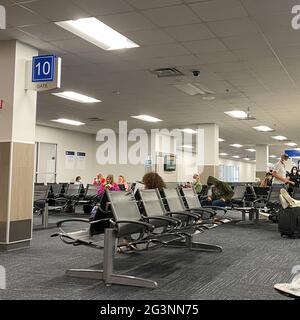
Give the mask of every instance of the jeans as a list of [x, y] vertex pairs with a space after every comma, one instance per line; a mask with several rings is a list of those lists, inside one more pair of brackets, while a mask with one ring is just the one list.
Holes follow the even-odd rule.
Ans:
[[215, 200], [211, 201], [207, 200], [205, 200], [201, 202], [201, 205], [204, 206], [213, 206], [224, 207], [226, 206], [226, 202], [221, 200]]

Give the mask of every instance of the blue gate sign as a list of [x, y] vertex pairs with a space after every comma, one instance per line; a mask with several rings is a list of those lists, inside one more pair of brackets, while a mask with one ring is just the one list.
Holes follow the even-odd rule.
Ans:
[[285, 153], [291, 158], [300, 158], [300, 151], [298, 150], [285, 150]]
[[47, 82], [54, 81], [55, 71], [55, 64], [56, 56], [54, 55], [43, 55], [41, 56], [37, 56], [33, 57], [32, 66], [32, 82]]

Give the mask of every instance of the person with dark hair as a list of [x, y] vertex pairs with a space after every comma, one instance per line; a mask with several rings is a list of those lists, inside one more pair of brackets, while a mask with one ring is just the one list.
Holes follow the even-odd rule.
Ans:
[[293, 168], [292, 166], [291, 172], [288, 174], [289, 180], [295, 183], [295, 187], [299, 187], [300, 185], [300, 176], [298, 170], [298, 169], [295, 165]]
[[79, 176], [77, 176], [75, 180], [75, 183], [73, 184], [78, 185], [82, 184], [82, 178]]
[[222, 207], [225, 207], [227, 203], [229, 203], [232, 198], [234, 194], [233, 190], [232, 189], [228, 184], [217, 179], [215, 177], [209, 176], [207, 181], [207, 185], [209, 189], [208, 196], [208, 198], [202, 202], [202, 205], [210, 205]]
[[142, 183], [144, 184], [144, 188], [147, 189], [157, 189], [161, 190], [164, 188], [166, 188], [166, 185], [161, 176], [154, 172], [149, 172], [143, 176]]
[[268, 187], [272, 185], [272, 181], [273, 177], [271, 172], [267, 172], [265, 177], [262, 182], [261, 181], [260, 187]]

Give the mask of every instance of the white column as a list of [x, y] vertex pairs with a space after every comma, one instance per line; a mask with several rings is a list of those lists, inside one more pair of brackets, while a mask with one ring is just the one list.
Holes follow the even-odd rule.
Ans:
[[198, 171], [201, 177], [201, 181], [205, 184], [209, 175], [218, 178], [219, 174], [218, 175], [219, 157], [219, 129], [218, 125], [214, 124], [202, 124], [198, 126], [197, 148], [196, 152], [198, 161]]
[[31, 60], [33, 56], [38, 54], [37, 50], [31, 47], [15, 41], [0, 41], [0, 68], [1, 72], [0, 81], [0, 99], [4, 101], [2, 109], [0, 109], [0, 170], [1, 174], [0, 187], [0, 249], [8, 250], [28, 246], [30, 242], [32, 234], [32, 215], [33, 193], [35, 128], [36, 120], [36, 100], [37, 96], [35, 92], [25, 90], [25, 79], [26, 61]]
[[269, 161], [269, 149], [268, 145], [264, 144], [258, 144], [260, 145], [256, 145], [256, 177], [258, 177], [261, 179], [263, 179], [268, 169]]

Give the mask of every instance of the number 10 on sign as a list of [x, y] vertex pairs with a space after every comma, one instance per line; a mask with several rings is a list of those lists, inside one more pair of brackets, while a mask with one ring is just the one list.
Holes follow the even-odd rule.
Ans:
[[54, 80], [55, 70], [55, 55], [46, 55], [44, 56], [39, 56], [33, 57], [32, 70], [32, 82], [49, 82]]

